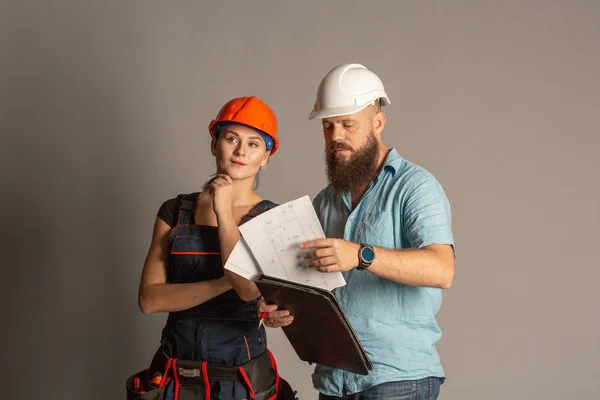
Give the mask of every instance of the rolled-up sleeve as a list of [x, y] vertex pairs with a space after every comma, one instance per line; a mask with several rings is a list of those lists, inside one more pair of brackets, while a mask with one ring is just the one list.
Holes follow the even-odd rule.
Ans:
[[405, 232], [406, 237], [413, 248], [421, 248], [433, 244], [446, 244], [454, 246], [454, 240], [451, 225], [451, 208], [447, 197], [442, 187], [436, 179], [431, 175], [423, 172], [417, 179], [413, 179], [411, 183], [411, 188], [407, 193], [403, 212]]

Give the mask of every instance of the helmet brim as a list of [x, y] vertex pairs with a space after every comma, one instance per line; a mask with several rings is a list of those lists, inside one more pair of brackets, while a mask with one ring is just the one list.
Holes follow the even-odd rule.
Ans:
[[[364, 109], [373, 103], [369, 102], [361, 106], [351, 106], [332, 108], [322, 108], [318, 110], [313, 110], [309, 115], [308, 120], [319, 119], [335, 117], [354, 114]], [[390, 100], [386, 97], [381, 97], [382, 105], [387, 105], [391, 104]]]

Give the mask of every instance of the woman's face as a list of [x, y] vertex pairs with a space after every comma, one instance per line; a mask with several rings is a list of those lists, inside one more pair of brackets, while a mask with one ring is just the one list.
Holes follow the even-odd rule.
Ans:
[[266, 145], [260, 134], [253, 129], [242, 125], [230, 125], [221, 130], [216, 139], [213, 139], [212, 146], [212, 154], [216, 157], [217, 163], [217, 172], [227, 174], [234, 180], [253, 179], [261, 167], [267, 163], [270, 152], [266, 150]]

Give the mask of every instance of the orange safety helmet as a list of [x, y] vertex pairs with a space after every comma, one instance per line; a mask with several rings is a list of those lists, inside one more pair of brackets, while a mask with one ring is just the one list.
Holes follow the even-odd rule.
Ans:
[[[216, 118], [211, 121], [208, 128], [211, 136], [214, 137], [218, 132], [219, 125], [239, 124], [247, 126], [256, 130], [272, 139], [271, 155], [275, 153], [278, 147], [279, 143], [277, 135], [277, 122], [275, 114], [271, 108], [255, 96], [245, 97], [235, 98], [227, 102], [220, 110]], [[267, 144], [267, 150], [269, 147], [269, 140], [264, 139]]]

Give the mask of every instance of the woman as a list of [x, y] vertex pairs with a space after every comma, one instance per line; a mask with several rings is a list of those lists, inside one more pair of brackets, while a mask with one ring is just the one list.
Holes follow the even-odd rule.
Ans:
[[144, 265], [139, 290], [139, 304], [143, 313], [169, 312], [169, 316], [162, 333], [161, 344], [148, 369], [128, 379], [128, 398], [147, 398], [134, 394], [145, 391], [148, 399], [155, 395], [182, 400], [201, 395], [208, 399], [258, 399], [293, 398], [289, 385], [278, 376], [275, 362], [267, 348], [265, 327], [258, 328], [257, 301], [260, 295], [255, 283], [222, 268], [240, 237], [238, 226], [263, 212], [277, 205], [261, 198], [252, 188], [256, 175], [278, 148], [277, 125], [275, 114], [264, 102], [253, 96], [233, 99], [226, 103], [209, 126], [212, 153], [216, 160], [217, 173], [200, 192], [182, 195], [164, 202], [158, 211], [151, 244]]

